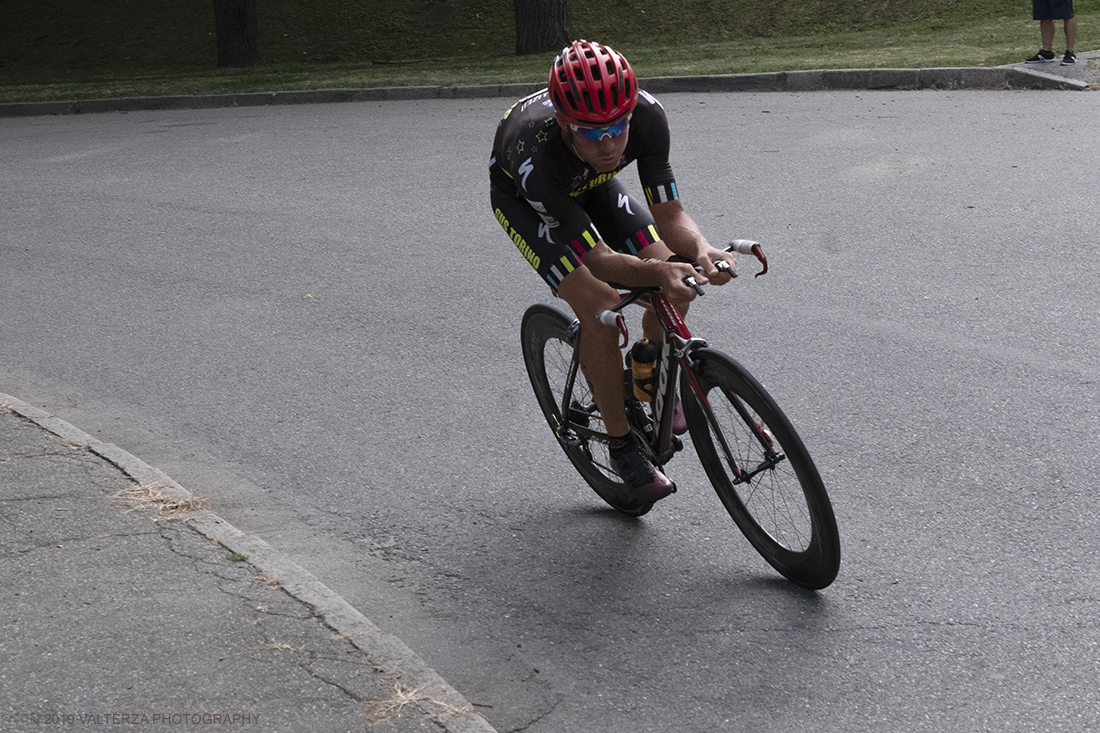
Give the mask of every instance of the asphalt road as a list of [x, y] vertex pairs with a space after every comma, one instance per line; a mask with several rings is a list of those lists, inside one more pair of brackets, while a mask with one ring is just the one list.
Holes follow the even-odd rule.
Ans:
[[682, 490], [638, 522], [605, 510], [572, 471], [542, 424], [523, 369], [517, 336], [522, 309], [549, 296], [500, 231], [487, 206], [486, 168], [493, 127], [510, 100], [420, 101], [4, 119], [0, 126], [0, 387], [163, 470], [239, 528], [266, 539], [427, 660], [501, 731], [1079, 731], [1100, 729], [1100, 495], [1097, 491], [1100, 280], [1097, 273], [1100, 96], [1084, 92], [967, 92], [664, 95], [674, 134], [673, 162], [687, 207], [714, 241], [743, 236], [765, 242], [773, 272], [709, 291], [692, 313], [695, 332], [738, 357], [773, 391], [814, 454], [834, 500], [846, 553], [837, 583], [815, 594], [781, 581], [738, 535], [687, 452], [668, 467]]

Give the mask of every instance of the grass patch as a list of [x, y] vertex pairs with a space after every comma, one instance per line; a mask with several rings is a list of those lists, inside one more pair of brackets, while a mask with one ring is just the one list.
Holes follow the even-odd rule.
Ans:
[[186, 495], [180, 495], [177, 490], [167, 485], [158, 483], [136, 483], [113, 494], [112, 498], [125, 504], [132, 510], [141, 510], [153, 513], [155, 521], [186, 519], [189, 515], [207, 509], [208, 503], [207, 499]]
[[[208, 5], [131, 0], [74, 4], [59, 0], [43, 0], [39, 3], [19, 3], [0, 14], [0, 102], [56, 101], [120, 97], [417, 85], [446, 86], [543, 81], [554, 54], [515, 57], [512, 2], [497, 0], [407, 0], [401, 3], [269, 0], [260, 5], [260, 65], [249, 69], [216, 69], [212, 11]], [[697, 75], [839, 68], [923, 68], [939, 66], [995, 66], [1020, 61], [1039, 47], [1038, 28], [1027, 7], [1007, 0], [643, 0], [622, 0], [612, 16], [603, 0], [570, 0], [576, 35], [607, 42], [627, 54], [640, 76]], [[1078, 50], [1100, 49], [1100, 12], [1080, 7]]]
[[471, 710], [459, 708], [437, 700], [418, 689], [410, 689], [399, 683], [395, 683], [393, 693], [386, 699], [363, 702], [363, 707], [370, 727], [375, 727], [407, 715], [414, 718], [440, 720], [465, 714]]

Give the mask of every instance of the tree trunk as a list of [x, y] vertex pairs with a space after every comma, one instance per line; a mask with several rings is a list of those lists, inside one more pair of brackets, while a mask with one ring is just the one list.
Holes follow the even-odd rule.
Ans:
[[517, 55], [524, 55], [559, 51], [573, 40], [571, 23], [566, 0], [513, 0], [516, 22], [516, 33], [517, 37], [516, 50]]
[[217, 46], [217, 66], [222, 67], [245, 67], [255, 65], [258, 59], [257, 38], [257, 0], [213, 0], [214, 5]]

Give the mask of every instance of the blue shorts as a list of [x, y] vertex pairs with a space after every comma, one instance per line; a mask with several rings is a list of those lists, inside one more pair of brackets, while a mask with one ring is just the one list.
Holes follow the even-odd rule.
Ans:
[[1033, 20], [1069, 19], [1074, 17], [1074, 13], [1072, 0], [1033, 0]]

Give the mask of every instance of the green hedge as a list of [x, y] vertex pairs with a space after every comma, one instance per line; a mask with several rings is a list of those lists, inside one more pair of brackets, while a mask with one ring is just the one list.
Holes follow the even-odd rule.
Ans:
[[[321, 61], [401, 63], [438, 58], [511, 55], [515, 44], [511, 0], [259, 0], [259, 52], [262, 65], [281, 65]], [[49, 75], [51, 71], [102, 73], [114, 70], [204, 69], [216, 66], [212, 0], [9, 0], [0, 8], [0, 76], [10, 79]], [[1031, 16], [1022, 1], [990, 0], [616, 0], [569, 0], [577, 35], [623, 47], [657, 45], [815, 34], [911, 20], [964, 25], [979, 16]]]

